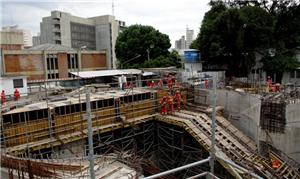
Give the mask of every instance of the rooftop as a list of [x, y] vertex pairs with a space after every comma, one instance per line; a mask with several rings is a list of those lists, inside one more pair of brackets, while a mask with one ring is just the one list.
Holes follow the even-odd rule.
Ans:
[[39, 51], [43, 50], [52, 51], [75, 51], [75, 49], [73, 49], [73, 48], [61, 45], [54, 44], [50, 44], [46, 43], [48, 44], [43, 44], [29, 48], [30, 49], [26, 49], [26, 50], [31, 51]]
[[77, 73], [79, 72], [69, 72], [72, 74], [81, 78], [86, 78], [103, 77], [108, 76], [127, 75], [131, 75], [143, 74], [145, 76], [153, 75], [153, 73], [151, 72], [143, 72], [142, 70], [134, 69], [117, 69], [113, 70], [108, 70], [90, 71], [84, 71]]

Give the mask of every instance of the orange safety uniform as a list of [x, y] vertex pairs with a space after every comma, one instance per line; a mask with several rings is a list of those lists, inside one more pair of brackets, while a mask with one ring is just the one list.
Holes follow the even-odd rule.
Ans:
[[161, 114], [163, 115], [167, 114], [167, 107], [166, 109], [167, 102], [167, 98], [165, 95], [161, 101], [160, 100], [161, 110]]
[[6, 91], [2, 90], [1, 95], [1, 102], [3, 105], [6, 101], [6, 97], [5, 92]]
[[20, 94], [18, 90], [19, 89], [15, 89], [14, 93], [14, 97], [16, 101], [20, 99]]
[[169, 109], [172, 114], [174, 111], [174, 101], [173, 96], [168, 96], [168, 99]]
[[161, 78], [158, 83], [159, 88], [160, 87], [163, 87], [163, 80]]
[[155, 82], [153, 81], [151, 82], [150, 83], [150, 88], [154, 88], [155, 86]]
[[207, 80], [205, 80], [205, 88], [208, 89], [209, 83], [209, 81]]
[[181, 95], [179, 91], [176, 91], [175, 98], [178, 112], [179, 111], [181, 110]]
[[279, 161], [275, 159], [275, 160], [272, 161], [272, 168], [274, 169], [278, 169], [281, 165]]
[[179, 88], [180, 88], [180, 84], [176, 79], [176, 87]]
[[171, 76], [169, 76], [167, 81], [168, 85], [168, 87], [170, 90], [173, 86], [173, 80]]

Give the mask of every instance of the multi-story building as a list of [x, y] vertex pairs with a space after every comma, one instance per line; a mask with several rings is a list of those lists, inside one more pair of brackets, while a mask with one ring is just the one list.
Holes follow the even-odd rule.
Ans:
[[22, 36], [23, 41], [22, 44], [23, 42], [23, 47], [27, 48], [32, 46], [32, 39], [31, 32], [29, 30], [19, 29], [17, 25], [13, 26], [10, 26], [2, 27], [2, 32], [5, 33], [11, 33], [13, 37], [16, 34], [21, 33], [23, 34], [23, 38]]
[[40, 33], [38, 33], [37, 36], [34, 36], [33, 35], [32, 40], [33, 46], [32, 44], [33, 47], [41, 44], [40, 37]]
[[189, 49], [190, 49], [190, 46], [194, 38], [194, 30], [192, 30], [188, 28], [186, 28], [186, 48]]
[[87, 71], [100, 70], [107, 69], [107, 60], [106, 51], [84, 50], [79, 50], [64, 46], [60, 45], [50, 44], [43, 44], [28, 49], [20, 50], [2, 50], [0, 61], [2, 68], [0, 71], [2, 71], [2, 75], [9, 76], [23, 76], [27, 76], [29, 81], [36, 80], [41, 80], [62, 79], [71, 77], [71, 72]]
[[3, 50], [20, 50], [24, 48], [24, 35], [22, 31], [23, 30], [13, 30], [8, 27], [4, 27], [6, 28], [2, 28], [2, 30], [0, 33], [0, 48]]
[[32, 36], [30, 31], [28, 30], [23, 30], [24, 40], [24, 47], [27, 48], [32, 47], [33, 43], [32, 42]]
[[180, 39], [175, 41], [175, 49], [180, 50], [187, 48], [186, 47], [185, 35], [184, 37], [183, 35]]
[[108, 15], [93, 17], [89, 18], [85, 18], [74, 16], [69, 13], [58, 11], [52, 11], [50, 16], [43, 18], [40, 24], [41, 36], [40, 38], [41, 44], [47, 43], [54, 44], [58, 44], [76, 49], [80, 49], [84, 45], [88, 50], [107, 51], [108, 60], [107, 63], [109, 69], [116, 68], [116, 64], [115, 45], [117, 37], [119, 33], [125, 26], [125, 22], [120, 21], [116, 20], [114, 16]]

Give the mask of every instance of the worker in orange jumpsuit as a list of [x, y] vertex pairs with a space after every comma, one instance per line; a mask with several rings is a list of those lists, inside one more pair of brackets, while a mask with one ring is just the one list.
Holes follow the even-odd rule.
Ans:
[[273, 87], [272, 89], [272, 79], [269, 75], [267, 78], [267, 92], [272, 91]]
[[175, 84], [177, 88], [180, 88], [180, 84], [178, 80], [175, 80]]
[[276, 159], [272, 161], [272, 168], [276, 170], [281, 166], [280, 162]]
[[169, 109], [171, 113], [174, 113], [174, 101], [173, 96], [169, 95], [168, 97], [168, 101]]
[[160, 87], [163, 87], [163, 80], [161, 78], [158, 83], [159, 88]]
[[167, 98], [165, 95], [161, 101], [160, 100], [161, 109], [161, 113], [162, 115], [166, 115], [167, 113], [167, 107], [166, 109], [167, 102]]
[[173, 79], [171, 75], [170, 74], [167, 80], [169, 90], [170, 89], [173, 87]]
[[150, 83], [150, 88], [154, 88], [155, 87], [155, 83], [156, 82], [152, 81]]
[[207, 79], [203, 82], [205, 82], [205, 88], [208, 89], [209, 83], [209, 81]]
[[15, 89], [14, 93], [14, 97], [15, 101], [19, 100], [20, 98], [20, 94], [18, 89]]
[[2, 90], [1, 95], [1, 104], [4, 104], [6, 101], [6, 97], [5, 92], [6, 91]]
[[179, 90], [177, 90], [175, 94], [175, 98], [177, 107], [177, 110], [180, 111], [181, 109], [181, 95]]

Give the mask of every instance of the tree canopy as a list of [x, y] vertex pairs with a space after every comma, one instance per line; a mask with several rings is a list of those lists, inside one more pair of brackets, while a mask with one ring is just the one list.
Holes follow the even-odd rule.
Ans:
[[[119, 62], [119, 67], [126, 68], [155, 67], [173, 66], [177, 66], [180, 60], [180, 58], [178, 62], [179, 55], [174, 52], [170, 53], [168, 50], [171, 46], [169, 36], [162, 33], [150, 26], [138, 25], [132, 25], [126, 29], [118, 36], [115, 49], [117, 58]], [[149, 57], [150, 60], [148, 60], [148, 53]]]
[[[228, 1], [211, 1], [211, 9], [205, 15], [201, 25], [200, 32], [197, 38], [191, 45], [199, 49], [204, 60], [211, 64], [217, 64], [221, 66], [227, 66], [227, 74], [238, 76], [245, 76], [249, 71], [255, 62], [255, 52], [259, 52], [265, 54], [265, 58], [270, 60], [263, 60], [265, 69], [275, 71], [279, 69], [278, 65], [285, 64], [283, 70], [287, 71], [297, 67], [297, 63], [294, 63], [293, 53], [285, 53], [291, 51], [300, 45], [300, 16], [299, 5], [287, 1], [275, 2], [269, 2], [261, 0], [247, 1], [230, 0]], [[275, 55], [270, 56], [269, 49], [274, 49]], [[267, 63], [271, 61], [275, 61], [278, 63]], [[284, 59], [286, 62], [279, 62]]]

